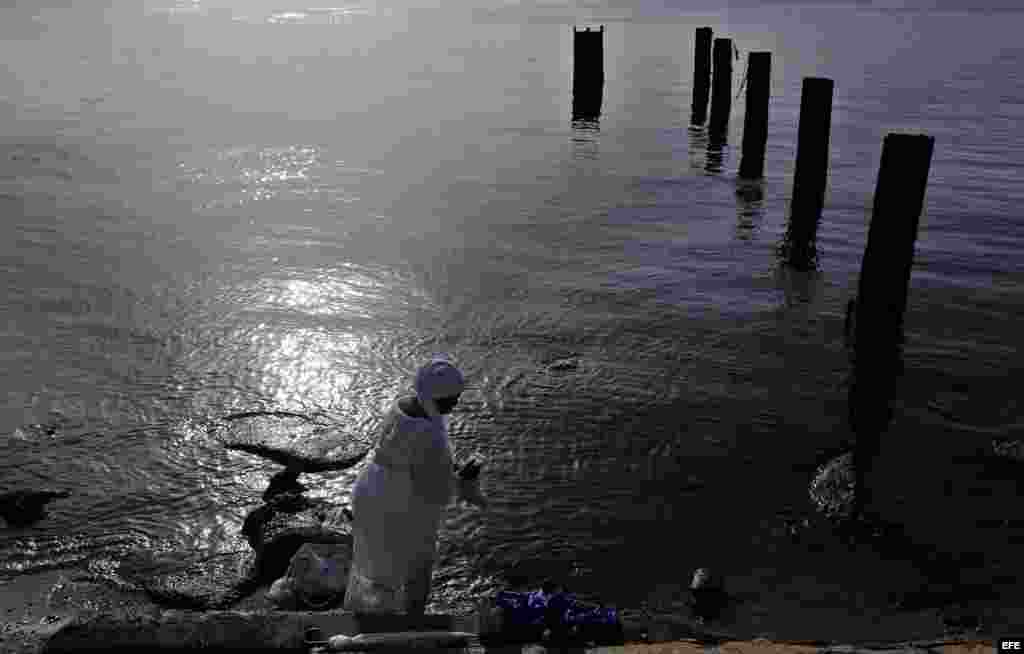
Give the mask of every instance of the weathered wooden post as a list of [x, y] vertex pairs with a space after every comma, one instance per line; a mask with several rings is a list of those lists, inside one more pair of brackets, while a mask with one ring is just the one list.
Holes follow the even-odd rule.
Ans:
[[723, 132], [727, 131], [731, 106], [731, 91], [733, 50], [732, 39], [716, 38], [714, 42], [713, 61], [713, 81], [711, 114], [709, 125], [709, 132]]
[[573, 119], [591, 120], [599, 118], [601, 109], [604, 79], [603, 64], [603, 37], [604, 27], [602, 24], [599, 31], [593, 31], [588, 27], [582, 32], [573, 27], [574, 35], [573, 87], [572, 111]]
[[834, 82], [826, 78], [803, 78], [798, 130], [798, 138], [792, 202], [792, 219], [798, 222], [817, 221], [822, 210], [827, 178], [831, 113]]
[[756, 179], [763, 176], [767, 132], [770, 86], [771, 52], [751, 52], [748, 56], [745, 120], [742, 144], [742, 156], [738, 177], [749, 179]]
[[709, 27], [701, 27], [696, 29], [695, 41], [694, 60], [693, 92], [691, 114], [691, 124], [695, 126], [702, 126], [706, 119], [711, 84], [712, 44], [713, 29]]
[[860, 518], [873, 504], [873, 485], [868, 481], [874, 461], [880, 450], [881, 436], [892, 416], [889, 390], [902, 371], [903, 320], [915, 245], [935, 140], [927, 135], [888, 134], [884, 140], [869, 232], [858, 285], [858, 296], [852, 307], [854, 314], [853, 376], [848, 395], [849, 420], [856, 437], [854, 456], [855, 480], [854, 515]]
[[804, 78], [802, 87], [801, 106], [799, 117], [797, 153], [791, 209], [784, 249], [788, 264], [795, 269], [808, 270], [815, 268], [816, 252], [816, 234], [823, 205], [827, 178], [829, 137], [833, 84], [833, 80], [822, 78]]

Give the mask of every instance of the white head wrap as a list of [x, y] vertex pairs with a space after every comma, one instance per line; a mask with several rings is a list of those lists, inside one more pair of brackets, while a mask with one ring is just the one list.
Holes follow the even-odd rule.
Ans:
[[425, 412], [432, 418], [442, 418], [433, 399], [461, 394], [465, 386], [464, 376], [444, 355], [435, 355], [430, 362], [419, 369], [415, 381], [415, 387], [418, 399]]

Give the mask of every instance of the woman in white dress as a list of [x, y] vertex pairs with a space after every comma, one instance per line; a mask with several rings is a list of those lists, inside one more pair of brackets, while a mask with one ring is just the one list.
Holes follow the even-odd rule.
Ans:
[[415, 380], [416, 396], [403, 398], [395, 402], [386, 415], [377, 447], [355, 484], [353, 492], [353, 556], [343, 609], [360, 614], [391, 614], [422, 615], [428, 598], [437, 540], [443, 509], [454, 501], [463, 501], [482, 508], [487, 506], [476, 479], [463, 478], [454, 468], [452, 451], [447, 434], [447, 416], [456, 405], [465, 385], [461, 372], [445, 357], [437, 356], [419, 370]]

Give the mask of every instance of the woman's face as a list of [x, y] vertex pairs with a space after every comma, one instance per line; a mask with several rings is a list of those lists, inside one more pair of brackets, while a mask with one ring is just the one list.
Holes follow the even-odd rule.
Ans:
[[434, 398], [434, 401], [440, 414], [445, 415], [451, 413], [458, 402], [460, 395], [454, 395], [454, 396]]

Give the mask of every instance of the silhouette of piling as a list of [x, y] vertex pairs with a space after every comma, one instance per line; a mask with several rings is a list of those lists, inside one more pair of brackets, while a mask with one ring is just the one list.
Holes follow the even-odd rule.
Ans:
[[798, 133], [797, 153], [792, 201], [792, 218], [794, 222], [803, 223], [818, 220], [822, 211], [827, 178], [830, 126], [834, 81], [826, 78], [803, 78]]
[[749, 179], [761, 178], [763, 174], [767, 132], [770, 86], [771, 52], [750, 52], [748, 58], [745, 119], [742, 146], [742, 154], [739, 172], [739, 177]]
[[696, 29], [694, 59], [693, 94], [691, 112], [691, 124], [695, 126], [702, 126], [706, 119], [711, 85], [712, 63], [712, 27], [701, 27]]
[[711, 114], [709, 126], [711, 132], [727, 132], [729, 117], [731, 110], [731, 91], [733, 50], [732, 39], [716, 38], [714, 42], [713, 57], [713, 81]]
[[816, 235], [823, 205], [827, 178], [829, 135], [833, 84], [832, 80], [821, 78], [804, 78], [802, 89], [798, 131], [797, 153], [791, 209], [783, 250], [784, 258], [791, 268], [807, 271], [815, 269], [817, 256], [816, 245]]
[[574, 47], [572, 99], [572, 110], [573, 120], [594, 120], [600, 117], [604, 81], [603, 60], [603, 39], [604, 25], [598, 30], [593, 31], [589, 28], [579, 32], [574, 26]]
[[854, 455], [855, 479], [854, 515], [859, 516], [873, 505], [873, 491], [867, 480], [880, 449], [880, 439], [892, 416], [889, 390], [902, 371], [903, 319], [915, 246], [935, 139], [925, 135], [888, 134], [884, 140], [869, 232], [858, 285], [858, 297], [852, 306], [854, 313], [853, 381], [848, 397], [850, 426], [856, 435]]

